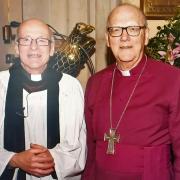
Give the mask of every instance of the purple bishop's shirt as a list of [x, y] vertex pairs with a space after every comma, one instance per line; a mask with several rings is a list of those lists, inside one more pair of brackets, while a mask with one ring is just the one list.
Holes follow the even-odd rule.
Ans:
[[[116, 132], [120, 135], [120, 142], [115, 144], [115, 155], [106, 155], [108, 141], [104, 141], [104, 133], [109, 132], [110, 124], [110, 93], [112, 78], [112, 72], [116, 66], [114, 64], [92, 76], [88, 82], [85, 95], [85, 112], [88, 134], [88, 155], [85, 170], [82, 179], [85, 180], [180, 180], [180, 70], [169, 65], [148, 58], [145, 69], [124, 115]], [[145, 55], [138, 65], [130, 71], [131, 76], [122, 76], [122, 74], [117, 68], [115, 75], [112, 99], [112, 126], [115, 127], [125, 106], [145, 62]]]

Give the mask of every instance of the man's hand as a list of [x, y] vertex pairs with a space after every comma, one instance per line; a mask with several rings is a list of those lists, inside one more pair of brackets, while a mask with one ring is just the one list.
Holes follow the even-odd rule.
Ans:
[[21, 169], [28, 173], [39, 177], [46, 176], [50, 174], [54, 171], [54, 161], [48, 149], [42, 146], [32, 144], [30, 149], [16, 154], [12, 157], [9, 164], [13, 167], [16, 167]]

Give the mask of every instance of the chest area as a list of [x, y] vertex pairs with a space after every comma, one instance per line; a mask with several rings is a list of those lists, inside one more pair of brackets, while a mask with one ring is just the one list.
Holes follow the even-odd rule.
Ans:
[[157, 87], [157, 81], [151, 81], [149, 76], [144, 76], [137, 85], [137, 76], [129, 77], [120, 77], [116, 76], [114, 80], [113, 89], [112, 86], [112, 81], [110, 80], [106, 87], [102, 87], [98, 93], [101, 95], [97, 95], [97, 101], [93, 104], [92, 108], [93, 116], [93, 121], [94, 129], [97, 135], [101, 134], [102, 138], [105, 130], [109, 132], [109, 128], [116, 128], [122, 133], [130, 132], [135, 134], [136, 132], [148, 129], [150, 132], [152, 127], [162, 128], [167, 126], [168, 122], [168, 115], [169, 101], [167, 93], [163, 91], [164, 87]]

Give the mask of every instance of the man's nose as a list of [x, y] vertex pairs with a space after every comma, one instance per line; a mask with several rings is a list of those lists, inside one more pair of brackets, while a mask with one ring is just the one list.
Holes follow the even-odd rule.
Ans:
[[30, 47], [33, 49], [37, 49], [38, 47], [37, 40], [36, 39], [32, 39], [31, 42]]
[[122, 29], [121, 39], [123, 40], [127, 40], [129, 37], [127, 30], [128, 29]]

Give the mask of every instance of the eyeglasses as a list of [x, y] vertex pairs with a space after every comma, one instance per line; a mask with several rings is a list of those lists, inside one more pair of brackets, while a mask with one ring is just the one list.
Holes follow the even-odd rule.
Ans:
[[46, 38], [41, 38], [41, 37], [34, 39], [30, 37], [21, 37], [23, 38], [19, 38], [17, 41], [19, 45], [26, 46], [30, 46], [31, 45], [33, 40], [35, 40], [37, 45], [40, 46], [48, 46], [52, 41]]
[[116, 26], [112, 27], [108, 27], [107, 30], [110, 35], [110, 36], [114, 37], [118, 37], [122, 35], [123, 31], [123, 30], [127, 30], [126, 31], [129, 36], [138, 36], [140, 34], [140, 30], [146, 28], [146, 26], [133, 26], [123, 27]]

